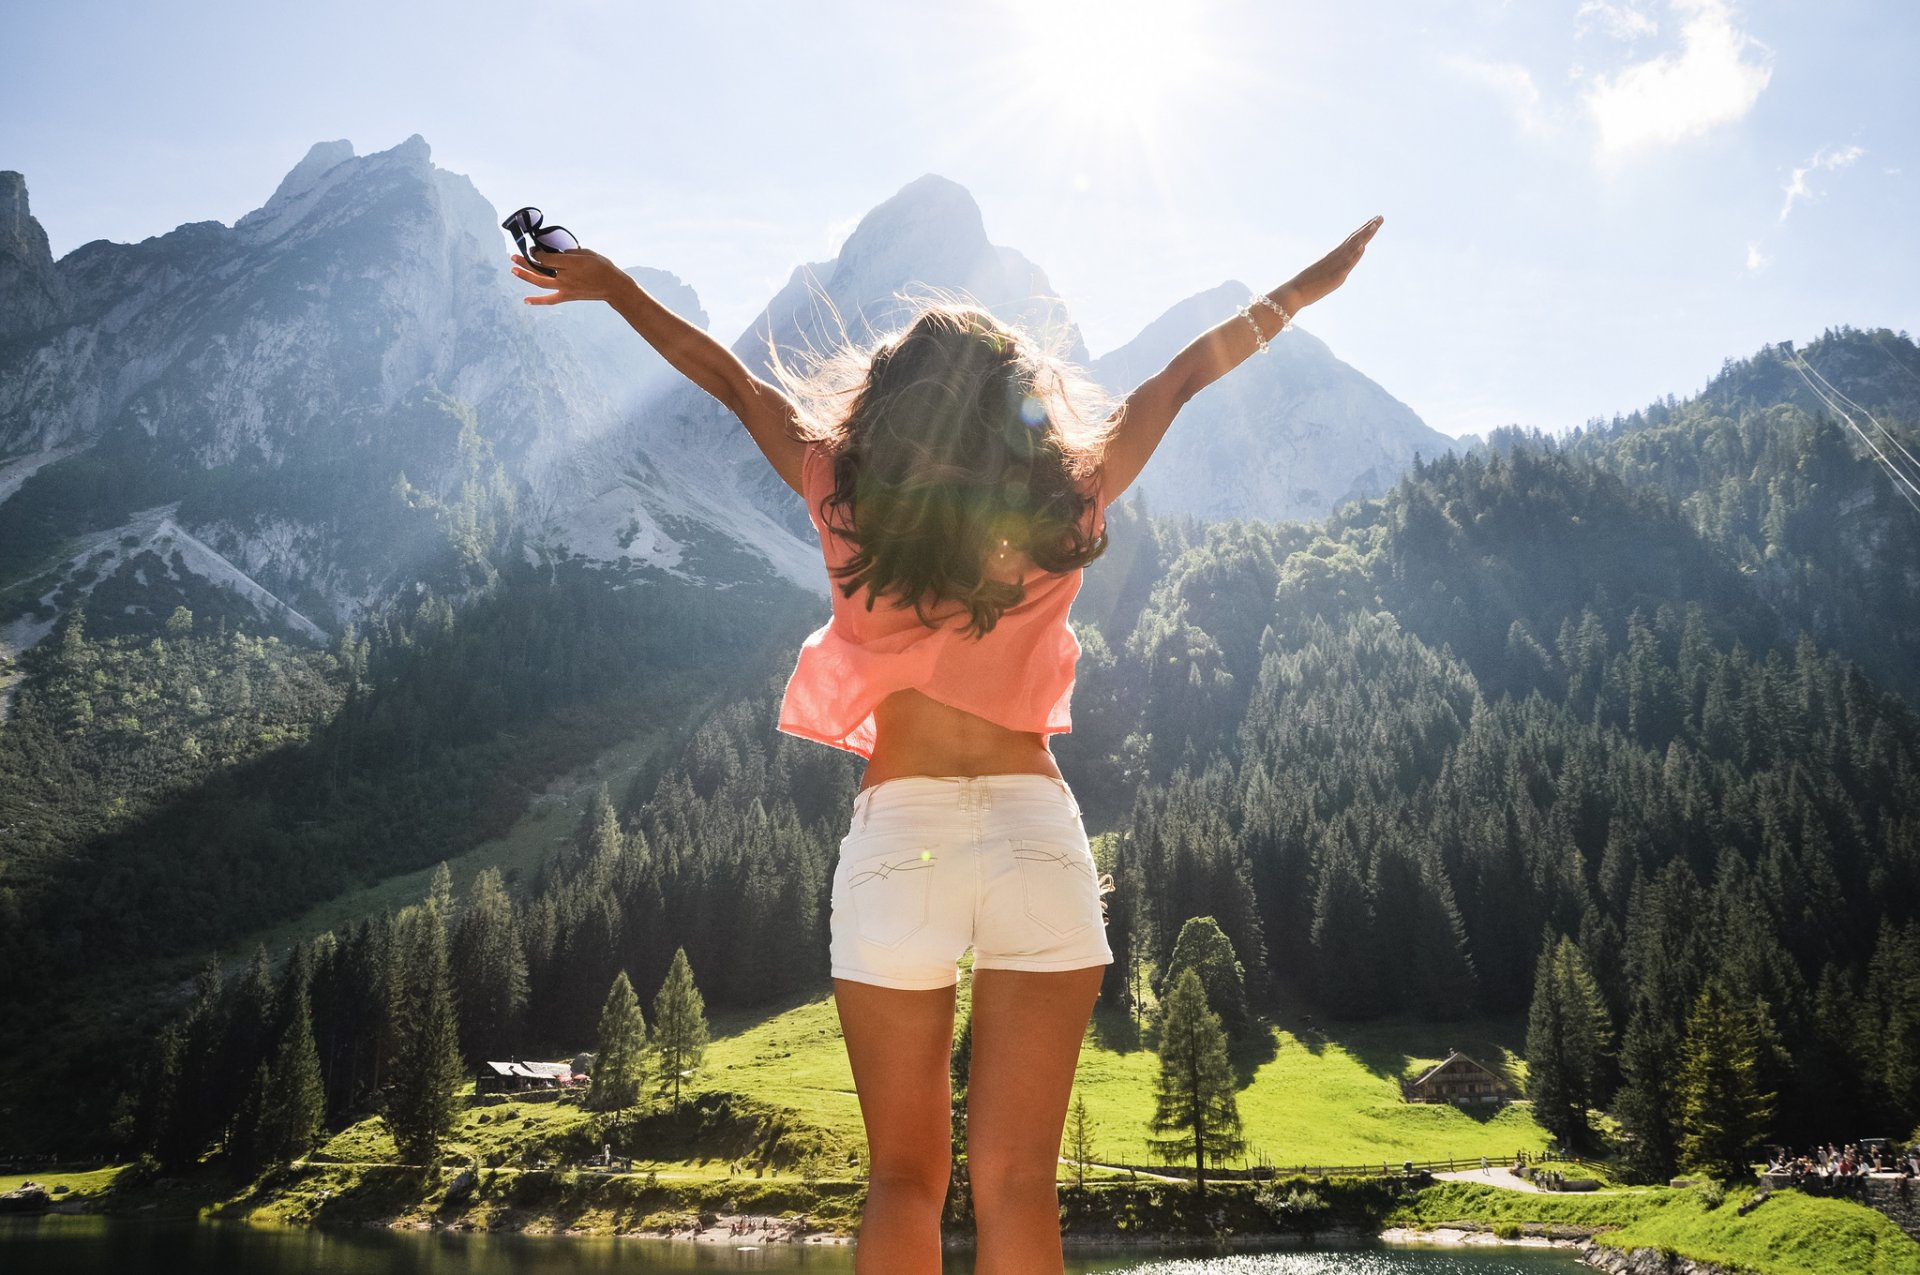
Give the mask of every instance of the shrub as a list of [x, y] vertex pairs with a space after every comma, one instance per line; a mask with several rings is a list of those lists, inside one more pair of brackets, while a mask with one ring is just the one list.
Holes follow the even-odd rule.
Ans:
[[1516, 1221], [1501, 1221], [1494, 1224], [1492, 1233], [1498, 1238], [1504, 1240], [1516, 1240], [1522, 1237], [1523, 1233], [1522, 1224]]

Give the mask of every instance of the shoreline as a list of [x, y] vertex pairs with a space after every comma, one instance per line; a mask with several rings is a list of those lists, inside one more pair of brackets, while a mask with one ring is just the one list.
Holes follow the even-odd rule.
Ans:
[[1390, 1227], [1380, 1233], [1379, 1240], [1383, 1245], [1394, 1247], [1500, 1247], [1580, 1249], [1591, 1240], [1541, 1234], [1524, 1233], [1514, 1237], [1499, 1237], [1492, 1230], [1461, 1226], [1426, 1229]]

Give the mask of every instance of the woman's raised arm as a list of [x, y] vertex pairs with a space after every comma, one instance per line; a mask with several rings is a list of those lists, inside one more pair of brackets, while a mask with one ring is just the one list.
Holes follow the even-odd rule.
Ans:
[[[1199, 392], [1243, 361], [1258, 348], [1255, 331], [1246, 318], [1236, 314], [1201, 335], [1174, 357], [1164, 369], [1140, 384], [1113, 414], [1113, 425], [1102, 466], [1102, 498], [1109, 503], [1137, 479], [1182, 406]], [[1325, 257], [1266, 295], [1272, 306], [1257, 303], [1248, 308], [1263, 340], [1278, 335], [1281, 320], [1273, 305], [1293, 315], [1338, 288], [1361, 258], [1369, 241], [1384, 222], [1378, 215], [1360, 227]]]
[[731, 351], [704, 330], [673, 313], [606, 257], [585, 248], [541, 255], [541, 265], [557, 272], [551, 278], [532, 270], [524, 257], [512, 255], [514, 275], [548, 290], [523, 298], [528, 304], [550, 304], [578, 300], [606, 300], [672, 366], [740, 419], [765, 457], [785, 484], [799, 492], [805, 444], [797, 432], [797, 410], [779, 388], [752, 374]]

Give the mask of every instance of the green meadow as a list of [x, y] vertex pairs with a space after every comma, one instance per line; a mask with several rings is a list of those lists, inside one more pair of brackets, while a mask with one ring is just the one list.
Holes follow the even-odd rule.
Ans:
[[1756, 1275], [1920, 1275], [1920, 1247], [1879, 1212], [1849, 1201], [1809, 1196], [1791, 1190], [1776, 1192], [1744, 1215], [1739, 1211], [1754, 1195], [1753, 1188], [1657, 1188], [1588, 1195], [1531, 1194], [1466, 1183], [1439, 1183], [1387, 1216], [1390, 1225], [1420, 1228], [1460, 1225], [1568, 1234], [1595, 1232], [1597, 1243], [1625, 1250], [1650, 1248]]
[[[1405, 1103], [1399, 1082], [1413, 1078], [1458, 1047], [1520, 1084], [1525, 1069], [1493, 1025], [1466, 1023], [1438, 1025], [1391, 1021], [1325, 1032], [1298, 1021], [1271, 1027], [1235, 1050], [1239, 1106], [1251, 1159], [1278, 1167], [1339, 1166], [1486, 1156], [1500, 1161], [1518, 1150], [1539, 1151], [1550, 1141], [1525, 1103], [1512, 1103], [1496, 1113], [1473, 1116], [1452, 1107]], [[859, 1109], [831, 997], [823, 995], [758, 1016], [734, 1015], [717, 1018], [700, 1083], [789, 1109], [851, 1148], [863, 1146]], [[1152, 1163], [1146, 1141], [1159, 1065], [1150, 1031], [1143, 1033], [1126, 1014], [1100, 1010], [1084, 1041], [1075, 1084], [1096, 1126], [1093, 1146], [1103, 1162]], [[960, 1011], [966, 1013], [970, 979], [962, 977]]]

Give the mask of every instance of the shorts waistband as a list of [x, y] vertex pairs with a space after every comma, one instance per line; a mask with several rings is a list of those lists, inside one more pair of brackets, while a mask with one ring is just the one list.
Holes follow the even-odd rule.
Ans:
[[959, 809], [990, 809], [996, 795], [1011, 800], [1022, 798], [1065, 799], [1077, 814], [1078, 805], [1064, 780], [1043, 773], [1015, 772], [975, 776], [900, 776], [860, 790], [854, 800], [852, 813], [856, 824], [863, 824], [876, 800], [888, 800], [922, 798], [950, 802]]

